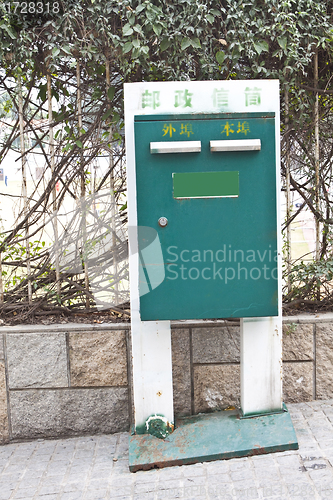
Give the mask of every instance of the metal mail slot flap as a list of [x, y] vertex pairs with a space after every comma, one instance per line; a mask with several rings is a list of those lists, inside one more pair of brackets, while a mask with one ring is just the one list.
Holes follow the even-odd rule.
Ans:
[[261, 150], [261, 139], [243, 139], [241, 140], [220, 140], [210, 141], [210, 148], [211, 152], [232, 151], [242, 151]]
[[201, 152], [201, 141], [173, 141], [168, 142], [150, 142], [150, 154], [173, 153], [182, 153], [197, 152]]

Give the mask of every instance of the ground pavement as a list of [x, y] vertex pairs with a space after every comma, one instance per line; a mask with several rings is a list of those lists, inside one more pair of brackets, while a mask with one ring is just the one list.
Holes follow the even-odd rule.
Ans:
[[333, 400], [288, 405], [299, 442], [299, 450], [238, 459], [224, 460], [179, 467], [174, 467], [144, 472], [130, 473], [128, 467], [128, 433], [56, 440], [43, 440], [11, 444], [0, 447], [0, 500], [18, 499], [69, 500], [169, 500], [181, 498], [191, 500], [212, 500], [217, 499], [230, 500], [261, 499], [280, 500], [291, 499], [296, 500], [333, 498]]

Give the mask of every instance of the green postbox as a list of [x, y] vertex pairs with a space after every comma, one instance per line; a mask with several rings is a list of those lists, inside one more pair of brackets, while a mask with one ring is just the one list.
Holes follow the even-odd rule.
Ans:
[[[131, 300], [131, 340], [133, 359], [134, 434], [130, 437], [129, 454], [130, 471], [293, 449], [298, 447], [290, 416], [282, 404], [281, 248], [279, 206], [279, 82], [275, 80], [144, 82], [125, 84], [125, 113], [129, 238], [129, 265]], [[221, 318], [240, 317], [240, 410], [179, 418], [175, 422], [172, 367], [171, 320]], [[207, 379], [204, 391], [220, 390]], [[199, 338], [206, 335], [204, 328]]]
[[[139, 256], [139, 276], [140, 310], [142, 320], [188, 319], [242, 317], [265, 317], [278, 315], [277, 228], [275, 128], [275, 113], [255, 113], [152, 115], [134, 116]], [[151, 251], [159, 243], [161, 252]]]

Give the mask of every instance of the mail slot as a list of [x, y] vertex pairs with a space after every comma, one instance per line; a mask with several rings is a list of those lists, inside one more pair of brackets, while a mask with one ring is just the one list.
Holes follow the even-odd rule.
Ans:
[[139, 276], [140, 312], [142, 320], [186, 319], [278, 316], [277, 247], [275, 113], [234, 113], [208, 115], [141, 115], [135, 117], [135, 147], [139, 257], [140, 269]]
[[261, 143], [260, 139], [242, 139], [240, 140], [224, 140], [210, 141], [210, 147], [211, 151], [217, 152], [226, 151], [244, 151], [261, 150]]
[[178, 153], [201, 152], [201, 141], [176, 141], [178, 142], [172, 141], [165, 141], [161, 142], [150, 142], [150, 152], [153, 154]]

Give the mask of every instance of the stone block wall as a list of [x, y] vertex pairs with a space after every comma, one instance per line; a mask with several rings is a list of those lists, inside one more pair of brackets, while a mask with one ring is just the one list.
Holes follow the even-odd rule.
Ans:
[[0, 444], [5, 443], [9, 441], [9, 431], [8, 414], [7, 407], [8, 409], [7, 400], [7, 394], [6, 371], [4, 357], [4, 335], [0, 333]]
[[[174, 390], [175, 396], [175, 411], [180, 415], [185, 415], [222, 409], [228, 406], [240, 406], [240, 329], [238, 324], [227, 324], [201, 326], [194, 324], [186, 329], [172, 329], [172, 336]], [[330, 351], [324, 347], [333, 337], [333, 324], [299, 323], [299, 318], [285, 319], [283, 326], [283, 398], [286, 403], [310, 401], [319, 398], [333, 397], [328, 390], [324, 373], [329, 370], [333, 379], [333, 343]], [[318, 385], [321, 372], [325, 391], [320, 392]], [[321, 335], [323, 346], [316, 344], [316, 333]], [[181, 360], [177, 350], [181, 346]], [[189, 382], [192, 389], [187, 389]], [[324, 363], [322, 356], [327, 358]], [[186, 386], [184, 380], [188, 381]]]
[[[42, 438], [116, 432], [129, 430], [133, 409], [131, 399], [130, 324], [89, 325], [66, 324], [43, 326], [2, 327], [0, 335], [0, 444], [13, 440]], [[197, 322], [184, 321], [172, 323], [172, 346], [174, 401], [175, 414], [181, 416], [222, 409], [231, 405], [236, 406], [240, 404], [240, 331], [238, 322], [208, 321]], [[283, 393], [285, 403], [333, 398], [333, 314], [298, 316], [284, 319], [283, 332]]]
[[309, 323], [303, 324], [298, 324], [294, 322], [290, 322], [283, 325], [283, 393], [285, 402], [302, 402], [316, 399], [316, 387], [315, 383], [316, 377], [316, 364], [315, 360], [316, 356], [315, 340], [316, 324]]
[[127, 366], [127, 343], [128, 329], [97, 330], [86, 324], [88, 331], [77, 325], [64, 329], [59, 326], [45, 327], [22, 327], [20, 334], [17, 327], [8, 330], [2, 336], [2, 361], [0, 357], [0, 441], [5, 442], [10, 440], [118, 432], [129, 428], [129, 396]]

